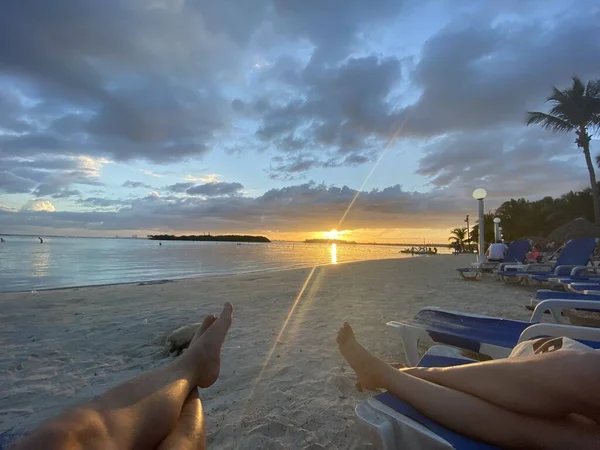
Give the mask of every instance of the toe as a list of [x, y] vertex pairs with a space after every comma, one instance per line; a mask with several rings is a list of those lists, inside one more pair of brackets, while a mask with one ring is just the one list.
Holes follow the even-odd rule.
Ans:
[[200, 336], [202, 334], [213, 324], [216, 319], [215, 315], [209, 314], [211, 315], [206, 316], [203, 321], [200, 327], [199, 332]]

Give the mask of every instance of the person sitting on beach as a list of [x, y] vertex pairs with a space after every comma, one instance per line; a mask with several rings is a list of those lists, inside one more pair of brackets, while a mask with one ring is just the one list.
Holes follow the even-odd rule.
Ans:
[[527, 264], [540, 263], [542, 258], [541, 247], [539, 244], [535, 244], [533, 250], [526, 255], [525, 262]]
[[501, 240], [497, 240], [496, 242], [490, 245], [486, 253], [489, 262], [502, 262], [508, 248]]
[[110, 390], [88, 403], [77, 406], [46, 422], [16, 444], [15, 450], [38, 449], [58, 450], [109, 449], [121, 450], [126, 449], [176, 449], [181, 450], [206, 448], [206, 432], [202, 406], [197, 388], [210, 387], [219, 377], [221, 348], [232, 321], [232, 305], [227, 302], [218, 318], [212, 315], [206, 317], [194, 336], [187, 351], [169, 364], [141, 375]]
[[596, 387], [600, 378], [600, 353], [580, 344], [589, 351], [562, 349], [557, 345], [547, 347], [544, 353], [525, 356], [512, 356], [508, 358], [445, 368], [427, 368], [415, 367], [398, 370], [379, 359], [359, 344], [350, 325], [346, 322], [338, 333], [337, 340], [341, 353], [357, 374], [360, 387], [371, 390], [382, 388], [409, 403], [420, 412], [445, 427], [474, 439], [486, 442], [503, 448], [526, 449], [585, 449], [600, 448], [600, 392]]

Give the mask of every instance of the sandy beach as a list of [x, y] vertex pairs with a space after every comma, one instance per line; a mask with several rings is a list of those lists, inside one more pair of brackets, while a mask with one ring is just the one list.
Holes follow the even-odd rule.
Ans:
[[531, 312], [525, 310], [533, 291], [503, 284], [489, 277], [483, 282], [464, 282], [454, 269], [474, 261], [472, 255], [440, 255], [432, 257], [361, 262], [317, 267], [306, 285], [311, 269], [195, 279], [159, 284], [110, 286], [0, 295], [0, 393], [0, 432], [22, 433], [68, 406], [88, 400], [112, 386], [169, 360], [162, 349], [166, 338], [175, 328], [199, 321], [205, 314], [218, 312], [225, 300], [234, 303], [234, 323], [224, 347], [221, 377], [214, 386], [201, 392], [209, 430], [208, 444], [211, 448], [314, 449], [351, 449], [369, 448], [354, 428], [354, 407], [371, 394], [354, 391], [355, 375], [341, 357], [335, 341], [336, 331], [345, 320], [351, 322], [361, 343], [389, 362], [404, 362], [400, 340], [385, 322], [409, 318], [426, 305], [527, 320]]

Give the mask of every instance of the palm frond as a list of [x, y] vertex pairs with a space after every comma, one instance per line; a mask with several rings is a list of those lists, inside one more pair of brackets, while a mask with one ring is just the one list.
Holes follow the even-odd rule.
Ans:
[[572, 95], [575, 96], [583, 97], [585, 95], [586, 87], [586, 86], [578, 76], [573, 76], [572, 78], [573, 84], [571, 88]]
[[546, 113], [538, 112], [527, 112], [527, 125], [540, 124], [543, 129], [549, 129], [556, 132], [567, 132], [573, 130], [574, 126], [573, 124], [563, 118], [554, 116]]

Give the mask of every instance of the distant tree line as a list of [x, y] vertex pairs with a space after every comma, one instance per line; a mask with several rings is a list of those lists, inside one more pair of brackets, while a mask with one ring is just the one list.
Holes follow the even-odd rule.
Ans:
[[[529, 237], [546, 237], [557, 228], [568, 223], [573, 220], [582, 217], [591, 222], [594, 222], [594, 210], [591, 189], [587, 188], [581, 191], [571, 191], [557, 198], [545, 197], [536, 201], [529, 201], [523, 198], [510, 200], [504, 203], [494, 212], [489, 212], [484, 215], [485, 242], [494, 242], [494, 226], [493, 219], [498, 216], [501, 220], [502, 233], [505, 240], [509, 241]], [[478, 243], [478, 222], [476, 222], [471, 231], [471, 242]]]
[[152, 240], [169, 241], [177, 240], [178, 241], [207, 241], [230, 242], [256, 242], [265, 243], [272, 242], [266, 237], [262, 236], [240, 235], [218, 235], [214, 236], [208, 235], [186, 235], [182, 236], [168, 235], [148, 235], [148, 239]]

